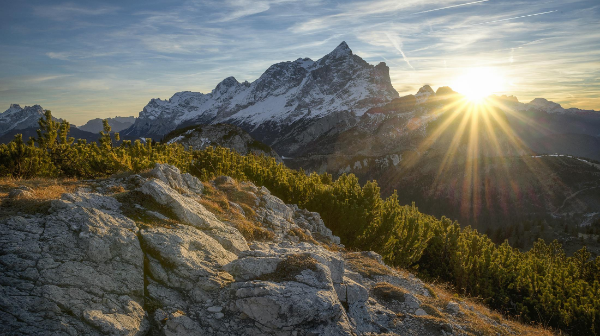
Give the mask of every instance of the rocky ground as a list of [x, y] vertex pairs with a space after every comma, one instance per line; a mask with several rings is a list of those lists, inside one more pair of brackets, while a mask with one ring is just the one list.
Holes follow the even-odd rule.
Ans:
[[175, 130], [166, 135], [162, 141], [166, 143], [178, 143], [182, 145], [186, 148], [191, 148], [195, 150], [203, 150], [210, 146], [215, 147], [219, 146], [231, 149], [243, 155], [254, 154], [258, 156], [263, 155], [275, 158], [278, 162], [282, 162], [281, 157], [270, 147], [261, 142], [254, 139], [246, 132], [237, 126], [226, 124], [216, 124], [214, 125], [196, 125], [189, 127]]
[[325, 226], [319, 215], [282, 202], [265, 188], [223, 177], [205, 183], [170, 166], [158, 165], [152, 171], [139, 175], [126, 175], [103, 180], [82, 181], [76, 186], [69, 186], [60, 198], [47, 200], [33, 207], [27, 205], [41, 192], [16, 180], [0, 196], [3, 200], [0, 216], [0, 333], [11, 335], [37, 334], [50, 335], [315, 335], [509, 335], [550, 333], [513, 322], [437, 287], [427, 285], [411, 274], [387, 267], [375, 252], [348, 252]]

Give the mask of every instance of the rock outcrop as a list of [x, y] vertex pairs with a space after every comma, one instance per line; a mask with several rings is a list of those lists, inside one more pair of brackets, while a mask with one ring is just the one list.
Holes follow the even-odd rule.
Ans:
[[210, 146], [214, 147], [218, 146], [228, 148], [237, 152], [243, 155], [254, 154], [259, 156], [262, 155], [273, 157], [279, 162], [282, 162], [281, 157], [269, 146], [253, 138], [246, 132], [237, 126], [226, 124], [218, 124], [214, 125], [200, 125], [176, 130], [168, 134], [164, 137], [163, 141], [167, 143], [180, 143], [186, 148], [191, 148], [195, 150], [202, 150]]
[[[168, 165], [159, 165], [146, 174], [103, 180], [55, 200], [47, 213], [11, 217], [0, 222], [0, 333], [14, 335], [319, 335], [433, 335], [464, 334], [461, 307], [455, 302], [448, 303], [444, 313], [426, 305], [431, 293], [419, 279], [385, 266], [380, 256], [373, 252], [347, 253], [326, 227], [318, 214], [286, 204], [263, 187], [259, 188], [248, 182], [239, 183], [228, 177], [221, 177], [207, 184]], [[207, 189], [214, 194], [233, 187], [243, 188], [247, 204], [237, 204], [232, 200], [221, 205], [270, 233], [269, 239], [248, 241], [234, 224], [210, 212], [203, 204], [211, 204]], [[111, 195], [117, 185], [128, 191]]]

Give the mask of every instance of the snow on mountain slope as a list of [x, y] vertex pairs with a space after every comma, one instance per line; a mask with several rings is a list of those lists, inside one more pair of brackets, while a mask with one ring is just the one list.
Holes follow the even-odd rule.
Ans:
[[283, 154], [289, 154], [321, 135], [343, 125], [354, 125], [359, 117], [371, 108], [384, 104], [399, 96], [391, 84], [388, 67], [383, 63], [373, 66], [354, 54], [346, 43], [342, 42], [336, 49], [316, 62], [307, 58], [271, 65], [256, 81], [240, 83], [232, 76], [220, 82], [211, 93], [179, 92], [168, 100], [152, 99], [140, 114], [134, 125], [121, 134], [130, 137], [150, 137], [159, 138], [176, 128], [196, 124], [228, 123], [238, 125], [258, 139], [272, 145], [276, 142]]
[[4, 112], [0, 114], [0, 135], [5, 134], [12, 130], [19, 130], [38, 126], [38, 119], [44, 115], [44, 109], [40, 105], [28, 106], [22, 108], [17, 104], [11, 104], [9, 108]]

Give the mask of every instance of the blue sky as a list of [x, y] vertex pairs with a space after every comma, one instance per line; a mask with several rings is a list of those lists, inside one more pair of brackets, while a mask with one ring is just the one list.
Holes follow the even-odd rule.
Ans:
[[1, 1], [2, 14], [0, 26], [0, 110], [8, 109], [10, 102], [25, 105], [39, 104], [56, 115], [79, 125], [91, 118], [136, 115], [151, 98], [168, 98], [178, 91], [210, 92], [222, 79], [232, 75], [239, 80], [254, 81], [270, 64], [306, 57], [316, 60], [332, 50], [342, 41], [346, 41], [354, 53], [373, 64], [384, 61], [389, 65], [393, 85], [401, 95], [415, 93], [424, 83], [435, 87], [449, 85], [471, 67], [493, 67], [507, 80], [502, 93], [513, 94], [523, 101], [544, 97], [570, 107], [600, 109], [600, 0], [487, 0], [479, 1], [459, 0], [332, 1], [310, 0], [138, 1]]

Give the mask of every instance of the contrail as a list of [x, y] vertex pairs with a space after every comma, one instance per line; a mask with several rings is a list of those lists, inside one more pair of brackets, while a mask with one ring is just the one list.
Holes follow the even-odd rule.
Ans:
[[496, 20], [479, 23], [473, 24], [468, 26], [471, 26], [480, 25], [484, 24], [500, 22], [504, 21], [513, 20], [521, 18], [530, 17], [546, 14], [556, 12], [559, 10], [552, 10], [554, 11], [550, 11], [533, 14], [526, 15], [509, 18]]
[[406, 63], [413, 69], [415, 68], [410, 64], [410, 63], [408, 59], [404, 53], [401, 49], [400, 44], [395, 37], [393, 38], [391, 37], [389, 33], [385, 32], [385, 34], [389, 40], [398, 51], [399, 51], [403, 58]]
[[469, 5], [486, 2], [491, 0], [479, 0], [481, 1], [476, 1], [467, 3], [450, 6], [440, 8], [429, 10], [413, 13], [411, 14], [414, 15], [431, 12], [441, 10], [447, 9], [464, 6]]
[[447, 31], [452, 30], [469, 27], [487, 24], [500, 22], [505, 21], [518, 19], [523, 18], [530, 17], [557, 12], [559, 11], [557, 10], [552, 10], [554, 11], [549, 11], [540, 13], [525, 15], [514, 17], [503, 19], [496, 20], [477, 23], [448, 28], [442, 29], [438, 31]]

